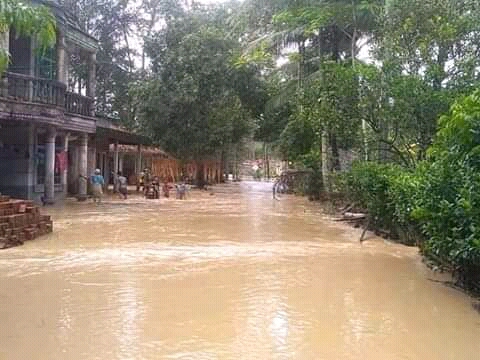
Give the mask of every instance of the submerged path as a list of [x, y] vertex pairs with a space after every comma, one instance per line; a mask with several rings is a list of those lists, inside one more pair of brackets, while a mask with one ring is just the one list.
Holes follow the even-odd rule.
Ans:
[[329, 221], [315, 205], [302, 198], [280, 195], [281, 201], [272, 200], [270, 184], [243, 183], [216, 187], [214, 196], [197, 190], [186, 202], [173, 199], [145, 200], [135, 196], [125, 202], [112, 198], [96, 208], [93, 204], [71, 202], [48, 210], [54, 219], [54, 233], [23, 246], [0, 252], [0, 359], [306, 359], [436, 359], [480, 359], [480, 316], [471, 298], [443, 284], [443, 278], [425, 268], [416, 249], [388, 243], [375, 237], [359, 245], [359, 230]]

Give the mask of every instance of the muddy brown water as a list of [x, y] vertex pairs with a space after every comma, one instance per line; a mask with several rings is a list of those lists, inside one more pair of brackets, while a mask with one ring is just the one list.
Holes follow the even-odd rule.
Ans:
[[54, 233], [20, 247], [0, 252], [0, 359], [436, 359], [480, 359], [480, 317], [471, 298], [443, 284], [445, 277], [431, 272], [423, 265], [416, 249], [388, 243], [372, 236], [359, 245], [359, 230], [328, 220], [316, 205], [301, 198], [280, 195], [280, 202], [271, 198], [270, 185], [256, 182], [217, 187], [213, 196], [206, 192], [193, 192], [185, 202], [173, 199], [149, 200], [133, 197], [124, 202], [111, 197], [98, 207], [90, 203], [67, 202], [48, 211], [54, 218]]

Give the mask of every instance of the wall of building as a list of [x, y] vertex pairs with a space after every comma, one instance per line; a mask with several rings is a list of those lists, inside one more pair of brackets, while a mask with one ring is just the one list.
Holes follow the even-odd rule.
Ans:
[[[10, 125], [0, 124], [0, 193], [22, 199], [31, 199], [39, 203], [44, 193], [44, 186], [42, 182], [37, 180], [37, 164], [42, 162], [41, 156], [37, 149], [38, 133], [42, 131], [41, 127], [26, 124], [18, 125]], [[57, 201], [63, 199], [65, 195], [64, 186], [59, 175], [55, 185], [55, 197]], [[57, 138], [57, 149], [59, 152], [62, 148], [62, 139], [59, 135]]]
[[68, 154], [68, 160], [67, 185], [67, 190], [69, 194], [74, 194], [78, 193], [79, 177], [79, 165], [78, 167], [79, 159], [79, 155], [78, 146], [77, 142], [72, 141], [69, 143]]
[[34, 189], [33, 168], [34, 160], [33, 137], [33, 128], [31, 129], [27, 126], [10, 126], [2, 125], [0, 132], [0, 193], [22, 199], [27, 199], [32, 196]]
[[94, 146], [90, 146], [88, 147], [87, 164], [87, 171], [88, 175], [92, 175], [97, 167], [96, 158], [96, 149]]

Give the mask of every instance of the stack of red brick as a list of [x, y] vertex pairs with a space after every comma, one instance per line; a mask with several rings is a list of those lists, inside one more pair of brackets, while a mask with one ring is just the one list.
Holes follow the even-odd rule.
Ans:
[[53, 224], [50, 216], [41, 215], [39, 207], [34, 205], [32, 201], [11, 199], [8, 196], [0, 195], [0, 249], [21, 245], [27, 240], [32, 240], [39, 236], [44, 235], [53, 231]]

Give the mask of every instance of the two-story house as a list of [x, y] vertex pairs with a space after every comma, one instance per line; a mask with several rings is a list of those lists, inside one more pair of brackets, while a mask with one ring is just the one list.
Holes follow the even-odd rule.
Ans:
[[[79, 200], [87, 198], [87, 181], [79, 175], [88, 176], [96, 165], [101, 167], [107, 177], [112, 170], [118, 170], [118, 153], [113, 155], [109, 154], [109, 144], [122, 142], [130, 144], [138, 144], [143, 140], [116, 127], [109, 122], [101, 121], [102, 130], [98, 136], [94, 106], [97, 40], [81, 30], [71, 15], [55, 0], [36, 0], [32, 1], [49, 6], [57, 20], [57, 38], [55, 47], [44, 53], [38, 51], [34, 39], [17, 36], [13, 27], [0, 35], [0, 45], [8, 49], [11, 55], [9, 67], [0, 80], [0, 193], [16, 197], [39, 200], [42, 196], [47, 203], [53, 203], [56, 199], [65, 197], [68, 191], [76, 195]], [[82, 76], [70, 74], [72, 57], [77, 64], [82, 64], [85, 70]], [[112, 157], [116, 162], [109, 167], [109, 161]]]

